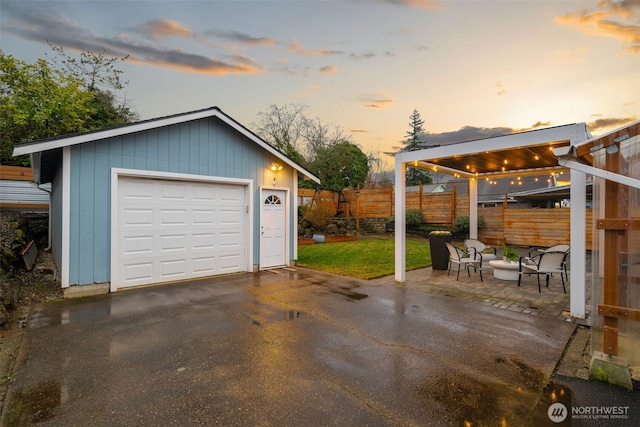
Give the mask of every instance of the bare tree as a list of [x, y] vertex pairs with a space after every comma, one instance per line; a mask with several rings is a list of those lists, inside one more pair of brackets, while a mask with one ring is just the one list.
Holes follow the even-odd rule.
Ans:
[[297, 104], [290, 104], [283, 106], [271, 104], [266, 111], [258, 113], [257, 120], [250, 125], [254, 132], [270, 144], [291, 158], [299, 162], [303, 161], [301, 146], [308, 120], [307, 115], [309, 108], [307, 105]]
[[319, 118], [313, 118], [309, 116], [310, 109], [308, 105], [290, 103], [292, 104], [281, 106], [271, 104], [266, 111], [258, 113], [258, 119], [250, 125], [253, 131], [273, 146], [301, 164], [307, 165], [314, 161], [320, 151], [328, 146], [338, 143], [351, 142], [351, 135], [345, 135], [341, 128], [323, 123]]

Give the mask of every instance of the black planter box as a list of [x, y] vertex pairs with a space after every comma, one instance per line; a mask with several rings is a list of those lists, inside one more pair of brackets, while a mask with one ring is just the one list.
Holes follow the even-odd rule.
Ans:
[[429, 238], [430, 247], [432, 263], [432, 268], [435, 270], [447, 270], [449, 261], [449, 252], [446, 246], [446, 242], [452, 242], [452, 235], [430, 235]]

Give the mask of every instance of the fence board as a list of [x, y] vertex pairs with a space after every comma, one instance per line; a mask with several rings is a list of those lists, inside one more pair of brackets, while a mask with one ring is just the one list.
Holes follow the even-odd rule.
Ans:
[[28, 181], [33, 181], [32, 171], [30, 167], [8, 166], [0, 166], [0, 180]]

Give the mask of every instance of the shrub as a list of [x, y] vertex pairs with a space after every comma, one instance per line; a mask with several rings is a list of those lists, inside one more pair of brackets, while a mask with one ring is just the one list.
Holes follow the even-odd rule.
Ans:
[[323, 200], [318, 200], [313, 207], [306, 208], [302, 212], [304, 218], [310, 222], [314, 228], [315, 228], [319, 231], [324, 231], [330, 219], [336, 216], [336, 207], [332, 202]]
[[410, 209], [406, 211], [406, 224], [407, 226], [416, 227], [422, 224], [424, 220], [423, 216], [420, 210], [418, 209]]
[[[455, 219], [454, 224], [454, 229], [459, 232], [468, 233], [470, 229], [470, 218], [467, 216], [460, 216]], [[477, 221], [478, 228], [482, 228], [484, 225], [484, 219], [480, 216]]]

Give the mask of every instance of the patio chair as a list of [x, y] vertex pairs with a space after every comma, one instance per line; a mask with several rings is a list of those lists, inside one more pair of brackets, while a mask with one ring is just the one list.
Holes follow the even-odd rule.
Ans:
[[476, 258], [471, 257], [469, 253], [462, 249], [455, 246], [448, 242], [446, 242], [446, 246], [449, 252], [449, 257], [448, 276], [449, 276], [453, 263], [458, 265], [457, 277], [456, 279], [458, 282], [460, 270], [463, 265], [467, 271], [469, 278], [470, 276], [470, 267], [472, 267], [480, 272], [480, 278], [483, 282], [482, 273], [482, 263], [483, 255], [479, 252]]
[[566, 257], [569, 251], [552, 251], [546, 250], [535, 256], [531, 257], [520, 257], [519, 262], [519, 269], [518, 286], [520, 286], [523, 274], [536, 274], [537, 277], [539, 293], [541, 294], [540, 275], [546, 275], [546, 287], [548, 287], [551, 275], [554, 273], [560, 273], [564, 293], [566, 294], [565, 282], [564, 277], [568, 278], [566, 268]]
[[[553, 245], [549, 247], [535, 247], [530, 249], [528, 258], [534, 259], [542, 253], [549, 252], [564, 252], [567, 256], [570, 250], [570, 245], [566, 244], [556, 244], [558, 245]], [[566, 262], [566, 255], [565, 257], [562, 274], [564, 273], [564, 278], [568, 281], [567, 269]]]
[[486, 262], [497, 259], [497, 253], [496, 248], [493, 248], [476, 239], [467, 239], [464, 241], [464, 245], [468, 253], [476, 260], [478, 254], [482, 254], [482, 261]]

